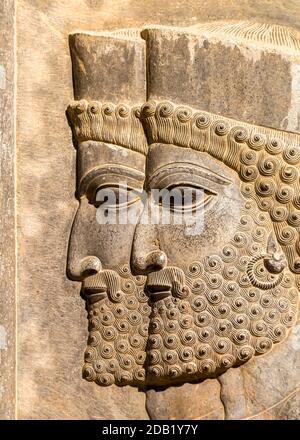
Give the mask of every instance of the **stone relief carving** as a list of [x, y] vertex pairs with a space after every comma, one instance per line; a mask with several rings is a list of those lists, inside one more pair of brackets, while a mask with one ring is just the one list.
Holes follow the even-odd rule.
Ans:
[[[72, 279], [82, 281], [82, 290], [87, 302], [89, 337], [83, 370], [84, 378], [102, 385], [160, 386], [215, 377], [232, 367], [237, 367], [256, 356], [268, 353], [274, 345], [284, 340], [295, 322], [298, 308], [300, 263], [299, 231], [300, 223], [300, 190], [299, 183], [300, 139], [298, 134], [246, 123], [172, 102], [168, 99], [158, 100], [132, 97], [128, 88], [122, 96], [122, 81], [128, 84], [128, 76], [119, 75], [120, 86], [114, 90], [114, 96], [97, 91], [94, 98], [87, 92], [75, 94], [76, 101], [69, 106], [67, 113], [78, 155], [77, 195], [80, 204], [73, 224], [69, 247], [68, 274]], [[125, 208], [139, 210], [141, 219], [144, 211], [149, 209], [151, 190], [188, 187], [201, 189], [204, 194], [201, 207], [204, 218], [204, 229], [197, 235], [187, 235], [185, 224], [145, 224], [139, 220], [134, 224], [98, 224], [96, 220], [98, 188], [110, 188], [116, 192], [118, 202], [124, 181], [138, 194], [134, 203]], [[100, 49], [113, 40], [115, 45], [140, 45], [139, 32], [123, 32], [95, 37], [91, 44], [100, 64], [104, 53]], [[80, 64], [78, 59], [90, 64], [87, 54], [94, 54], [86, 48], [86, 35], [71, 38], [73, 54], [73, 67]], [[81, 71], [73, 81], [89, 83], [92, 79]], [[141, 69], [139, 80], [142, 89], [147, 74]], [[141, 195], [143, 187], [148, 195], [143, 201]], [[141, 63], [141, 59], [134, 59], [132, 65]], [[148, 31], [144, 30], [141, 34], [147, 39]], [[100, 75], [93, 86], [96, 90]], [[120, 69], [127, 69], [126, 63]]]

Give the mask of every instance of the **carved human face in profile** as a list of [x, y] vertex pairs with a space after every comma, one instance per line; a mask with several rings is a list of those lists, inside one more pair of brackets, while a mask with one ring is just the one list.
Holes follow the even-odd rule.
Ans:
[[[208, 115], [194, 113], [186, 107], [174, 111], [171, 104], [155, 105], [151, 102], [144, 110], [146, 122], [154, 132], [154, 141], [149, 149], [146, 176], [148, 199], [144, 209], [148, 210], [152, 202], [152, 190], [176, 188], [182, 191], [188, 187], [203, 194], [199, 200], [195, 199], [195, 207], [188, 205], [191, 219], [179, 224], [138, 224], [135, 232], [132, 255], [132, 266], [135, 273], [147, 275], [146, 291], [150, 299], [151, 310], [147, 351], [147, 380], [149, 384], [169, 384], [215, 376], [234, 366], [240, 365], [253, 357], [270, 351], [275, 343], [282, 341], [296, 318], [298, 296], [297, 281], [297, 261], [294, 247], [297, 241], [295, 229], [299, 223], [298, 200], [291, 184], [299, 173], [291, 164], [298, 151], [296, 147], [285, 147], [282, 143], [262, 134], [247, 133], [246, 128], [231, 128], [226, 121], [208, 121]], [[202, 227], [196, 234], [191, 234], [188, 225], [192, 223], [192, 213], [200, 204], [203, 209], [198, 209]], [[197, 145], [199, 151], [183, 147], [185, 138]], [[170, 125], [169, 138], [161, 128]], [[160, 202], [160, 211], [165, 210], [163, 197]], [[176, 137], [179, 146], [171, 143]], [[201, 145], [201, 135], [207, 142]]]
[[[134, 222], [122, 224], [122, 210], [129, 215], [131, 211], [138, 212], [141, 204], [140, 198], [145, 176], [145, 155], [122, 147], [101, 142], [87, 141], [79, 144], [77, 153], [78, 173], [77, 193], [79, 204], [73, 223], [69, 246], [67, 271], [70, 278], [82, 282], [82, 293], [86, 300], [89, 320], [89, 338], [85, 356], [84, 376], [87, 380], [96, 381], [102, 385], [109, 385], [115, 382], [123, 384], [144, 380], [143, 364], [145, 355], [145, 349], [149, 310], [146, 296], [143, 291], [144, 277], [139, 275], [134, 277], [131, 273], [129, 263], [135, 226]], [[97, 218], [97, 211], [105, 199], [107, 192], [113, 193], [117, 215], [114, 222], [105, 223]], [[130, 191], [132, 195], [129, 199], [124, 191]], [[129, 202], [119, 202], [123, 198]]]
[[[111, 191], [116, 196], [114, 201], [116, 210], [130, 211], [139, 209], [140, 201], [140, 196], [143, 186], [145, 174], [145, 156], [122, 147], [101, 142], [87, 141], [79, 144], [77, 153], [78, 175], [77, 195], [79, 200], [79, 206], [73, 223], [70, 241], [68, 259], [68, 274], [72, 279], [82, 281], [87, 294], [92, 295], [92, 287], [86, 286], [86, 279], [103, 271], [123, 266], [127, 262], [130, 255], [135, 224], [120, 224], [121, 215], [115, 217], [115, 221], [98, 221], [97, 216], [97, 209], [105, 196], [105, 190]], [[123, 195], [123, 191], [131, 191], [132, 197], [130, 206], [125, 203], [121, 206], [119, 202]]]

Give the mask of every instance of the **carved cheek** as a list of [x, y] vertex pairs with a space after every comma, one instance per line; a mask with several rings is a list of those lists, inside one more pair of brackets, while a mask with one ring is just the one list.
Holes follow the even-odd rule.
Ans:
[[185, 224], [179, 225], [157, 225], [158, 238], [160, 245], [160, 249], [165, 252], [168, 260], [168, 265], [173, 265], [181, 267], [186, 263], [187, 264], [196, 259], [214, 253], [221, 252], [222, 248], [234, 237], [240, 222], [240, 211], [243, 201], [239, 191], [239, 180], [237, 176], [236, 187], [234, 191], [237, 192], [238, 197], [233, 197], [219, 196], [217, 201], [211, 209], [199, 212], [197, 219], [198, 229], [195, 234], [191, 233], [192, 228], [187, 228]]
[[86, 198], [82, 198], [73, 222], [69, 245], [68, 258], [68, 272], [71, 278], [77, 279], [81, 279], [83, 275], [83, 265], [89, 260], [89, 266], [107, 268], [111, 268], [120, 264], [128, 263], [133, 236], [134, 229], [134, 225], [102, 225], [97, 222], [96, 215], [96, 209], [93, 205], [89, 204]]
[[67, 271], [70, 278], [76, 280], [80, 280], [84, 277], [84, 273], [88, 270], [94, 269], [93, 271], [98, 272], [101, 268], [101, 261], [92, 240], [93, 228], [90, 221], [92, 217], [92, 212], [91, 208], [88, 204], [86, 199], [81, 199], [80, 203], [75, 216], [72, 227], [69, 243], [68, 256]]

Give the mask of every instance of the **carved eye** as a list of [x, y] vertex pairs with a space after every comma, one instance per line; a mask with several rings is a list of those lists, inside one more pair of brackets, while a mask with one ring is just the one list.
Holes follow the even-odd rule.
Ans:
[[159, 191], [159, 203], [163, 208], [172, 210], [173, 211], [193, 211], [200, 207], [202, 208], [207, 207], [212, 200], [215, 195], [214, 193], [207, 189], [186, 185], [179, 185], [175, 186]]
[[108, 209], [112, 208], [119, 209], [124, 207], [128, 207], [139, 200], [140, 200], [140, 193], [136, 190], [131, 188], [127, 188], [117, 187], [109, 186], [111, 187], [103, 187], [99, 188], [96, 192], [94, 201], [92, 203], [97, 207], [102, 206]]

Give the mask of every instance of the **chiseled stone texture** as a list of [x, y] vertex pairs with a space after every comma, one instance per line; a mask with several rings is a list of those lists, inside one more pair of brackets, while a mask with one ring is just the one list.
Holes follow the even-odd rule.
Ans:
[[[186, 104], [197, 108], [258, 125], [300, 132], [300, 113], [299, 109], [300, 97], [299, 91], [300, 79], [300, 54], [298, 49], [270, 45], [263, 41], [258, 32], [252, 39], [237, 42], [232, 36], [221, 32], [211, 32], [209, 26], [199, 26], [197, 30], [198, 35], [193, 35], [188, 31], [172, 29], [151, 29], [145, 32], [148, 49], [151, 54], [148, 60], [148, 99], [168, 99], [179, 104]], [[242, 24], [240, 30], [244, 29]]]
[[141, 38], [135, 40], [123, 39], [120, 38], [116, 39], [110, 36], [97, 37], [93, 35], [85, 34], [71, 34], [69, 38], [70, 44], [70, 51], [72, 55], [74, 96], [76, 100], [84, 99], [92, 101], [98, 100], [112, 102], [121, 102], [124, 104], [130, 104], [137, 105], [144, 102], [146, 98], [145, 43]]
[[14, 17], [15, 9], [13, 0], [3, 0], [0, 4], [0, 26], [1, 30], [0, 49], [0, 175], [0, 419], [13, 419], [15, 415], [15, 302], [16, 276], [15, 233], [15, 171], [14, 167], [15, 159], [14, 118], [14, 93], [15, 89], [14, 78]]
[[223, 405], [220, 399], [220, 385], [216, 379], [208, 379], [200, 383], [194, 384], [187, 383], [177, 387], [170, 387], [163, 391], [151, 390], [147, 391], [147, 410], [151, 419], [160, 420], [168, 419], [173, 420], [215, 420], [224, 419], [224, 412]]
[[18, 35], [17, 46], [19, 90], [17, 103], [18, 111], [17, 125], [18, 175], [18, 257], [19, 261], [18, 322], [18, 419], [148, 419], [145, 407], [146, 394], [129, 387], [119, 388], [115, 386], [103, 388], [85, 381], [82, 377], [82, 368], [88, 332], [88, 321], [84, 302], [79, 294], [80, 285], [67, 280], [66, 272], [67, 250], [71, 226], [77, 204], [74, 194], [75, 184], [75, 152], [65, 113], [68, 104], [73, 98], [71, 63], [68, 35], [81, 27], [96, 30], [105, 26], [104, 18], [94, 16], [93, 8], [88, 9], [85, 2], [44, 2], [20, 1], [18, 5]]
[[255, 360], [237, 369], [231, 369], [218, 378], [221, 385], [221, 398], [224, 405], [226, 419], [299, 419], [300, 415], [299, 397], [300, 383], [300, 358], [299, 354], [300, 346], [300, 320], [298, 320], [287, 340], [282, 344], [274, 348], [272, 352]]
[[[135, 419], [148, 418], [145, 403], [146, 394], [132, 388], [102, 387], [85, 382], [80, 375], [87, 336], [87, 319], [83, 301], [79, 296], [80, 286], [66, 278], [67, 245], [71, 226], [77, 203], [74, 197], [75, 179], [75, 152], [72, 146], [71, 134], [65, 116], [65, 110], [73, 95], [73, 89], [68, 37], [70, 33], [83, 30], [94, 31], [131, 27], [142, 27], [147, 23], [180, 26], [188, 26], [209, 20], [250, 19], [274, 21], [299, 27], [300, 5], [296, 0], [290, 1], [288, 10], [284, 1], [275, 0], [270, 11], [270, 2], [266, 0], [253, 2], [246, 0], [236, 0], [232, 2], [215, 0], [200, 5], [198, 0], [163, 2], [156, 0], [141, 2], [137, 0], [126, 1], [94, 0], [18, 0], [17, 11], [17, 44], [18, 82], [17, 115], [18, 250], [18, 417], [24, 419], [99, 419], [112, 418]], [[165, 407], [170, 395], [172, 399], [172, 413], [166, 413], [166, 418], [172, 418], [179, 400], [184, 400], [179, 388], [171, 388], [160, 392], [160, 398], [165, 398]], [[202, 393], [193, 394], [194, 404], [200, 411], [187, 416], [206, 417], [207, 411], [201, 408]], [[214, 418], [223, 417], [223, 411], [218, 400], [207, 404]], [[289, 400], [290, 418], [295, 418], [295, 400]], [[190, 390], [202, 386], [185, 384], [185, 388]], [[219, 108], [209, 109], [215, 112], [223, 110]], [[219, 397], [217, 385], [214, 393]], [[234, 414], [228, 407], [227, 414]], [[295, 389], [291, 381], [291, 393]]]

